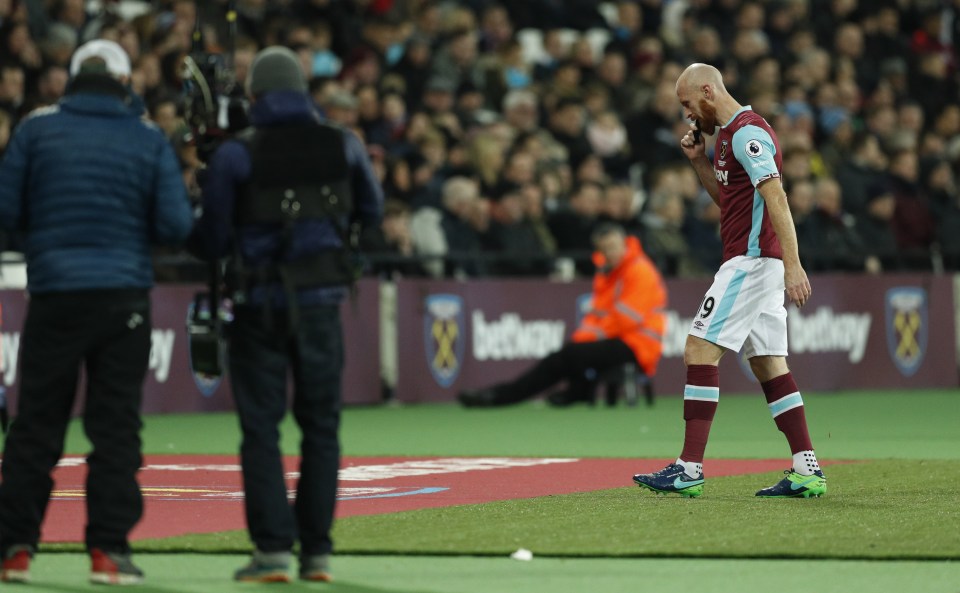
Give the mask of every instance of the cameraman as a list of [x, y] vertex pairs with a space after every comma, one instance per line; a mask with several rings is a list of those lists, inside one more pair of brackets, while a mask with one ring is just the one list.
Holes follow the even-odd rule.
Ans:
[[[347, 225], [357, 219], [366, 228], [378, 224], [384, 198], [360, 139], [348, 131], [323, 123], [311, 103], [303, 71], [294, 52], [282, 47], [269, 47], [256, 54], [247, 82], [253, 128], [221, 145], [211, 158], [203, 185], [203, 214], [194, 237], [194, 248], [207, 258], [232, 257], [228, 281], [236, 299], [235, 318], [228, 330], [230, 376], [243, 436], [241, 451], [247, 524], [255, 550], [248, 565], [235, 572], [235, 580], [261, 582], [287, 581], [293, 545], [300, 538], [300, 579], [328, 582], [332, 526], [340, 456], [338, 435], [341, 405], [340, 382], [343, 358], [339, 305], [355, 275], [347, 247]], [[279, 442], [279, 425], [286, 412], [287, 369], [292, 371], [294, 387], [293, 412], [302, 432], [300, 477], [294, 508], [289, 505]]]
[[57, 106], [36, 110], [20, 124], [0, 169], [0, 227], [25, 232], [30, 301], [23, 332], [18, 415], [6, 440], [0, 489], [0, 546], [3, 581], [28, 581], [30, 558], [35, 551], [52, 486], [50, 473], [60, 457], [77, 390], [79, 367], [86, 369], [87, 390], [82, 423], [94, 450], [88, 457], [86, 545], [92, 560], [91, 581], [113, 584], [131, 584], [143, 581], [143, 574], [130, 560], [128, 534], [143, 514], [143, 502], [136, 475], [141, 464], [140, 407], [151, 342], [150, 289], [153, 283], [150, 244], [183, 242], [191, 230], [193, 216], [172, 149], [159, 129], [142, 121], [143, 103], [129, 91], [130, 61], [123, 49], [113, 41], [95, 40], [80, 47], [72, 57], [67, 93]]

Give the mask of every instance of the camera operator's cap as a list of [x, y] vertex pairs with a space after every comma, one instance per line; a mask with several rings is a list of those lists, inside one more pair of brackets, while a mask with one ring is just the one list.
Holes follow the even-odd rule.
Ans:
[[257, 53], [251, 65], [247, 83], [247, 90], [249, 94], [256, 96], [262, 93], [272, 91], [290, 91], [307, 92], [307, 85], [304, 73], [297, 55], [290, 49], [280, 46], [273, 46], [264, 49]]
[[113, 41], [102, 39], [97, 39], [84, 44], [75, 51], [72, 57], [69, 70], [71, 76], [75, 76], [80, 72], [82, 63], [93, 58], [97, 58], [103, 61], [105, 66], [103, 73], [117, 77], [122, 76], [129, 76], [131, 72], [131, 65], [129, 57], [123, 48]]

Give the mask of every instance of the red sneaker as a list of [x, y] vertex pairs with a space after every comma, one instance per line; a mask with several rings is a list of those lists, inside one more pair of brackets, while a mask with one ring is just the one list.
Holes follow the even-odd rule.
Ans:
[[2, 562], [2, 573], [0, 573], [0, 580], [7, 582], [26, 583], [30, 582], [30, 576], [29, 569], [32, 556], [32, 547], [25, 545], [13, 545], [7, 551]]

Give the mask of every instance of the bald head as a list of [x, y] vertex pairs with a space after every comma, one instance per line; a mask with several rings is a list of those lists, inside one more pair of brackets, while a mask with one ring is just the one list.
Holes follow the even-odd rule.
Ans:
[[681, 74], [677, 81], [677, 89], [693, 90], [700, 89], [706, 85], [711, 86], [716, 94], [727, 94], [720, 71], [716, 68], [710, 65], [701, 63], [694, 63], [687, 67]]
[[724, 85], [722, 75], [718, 69], [710, 65], [702, 63], [694, 63], [687, 67], [678, 78], [676, 85], [676, 94], [683, 108], [683, 114], [686, 119], [699, 122], [701, 130], [708, 135], [713, 135], [717, 126], [723, 124], [741, 107], [730, 95]]

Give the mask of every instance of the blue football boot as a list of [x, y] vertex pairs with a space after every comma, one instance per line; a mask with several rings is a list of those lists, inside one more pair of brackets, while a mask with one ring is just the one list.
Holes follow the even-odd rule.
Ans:
[[759, 497], [784, 498], [801, 498], [819, 497], [825, 495], [827, 490], [826, 478], [820, 470], [815, 471], [813, 475], [808, 476], [802, 475], [791, 469], [784, 471], [785, 477], [773, 486], [760, 490], [755, 495]]
[[696, 478], [692, 478], [685, 474], [683, 466], [673, 463], [659, 471], [649, 474], [636, 474], [632, 480], [642, 488], [648, 489], [658, 494], [677, 493], [684, 497], [700, 497], [703, 492], [704, 478], [703, 473]]

